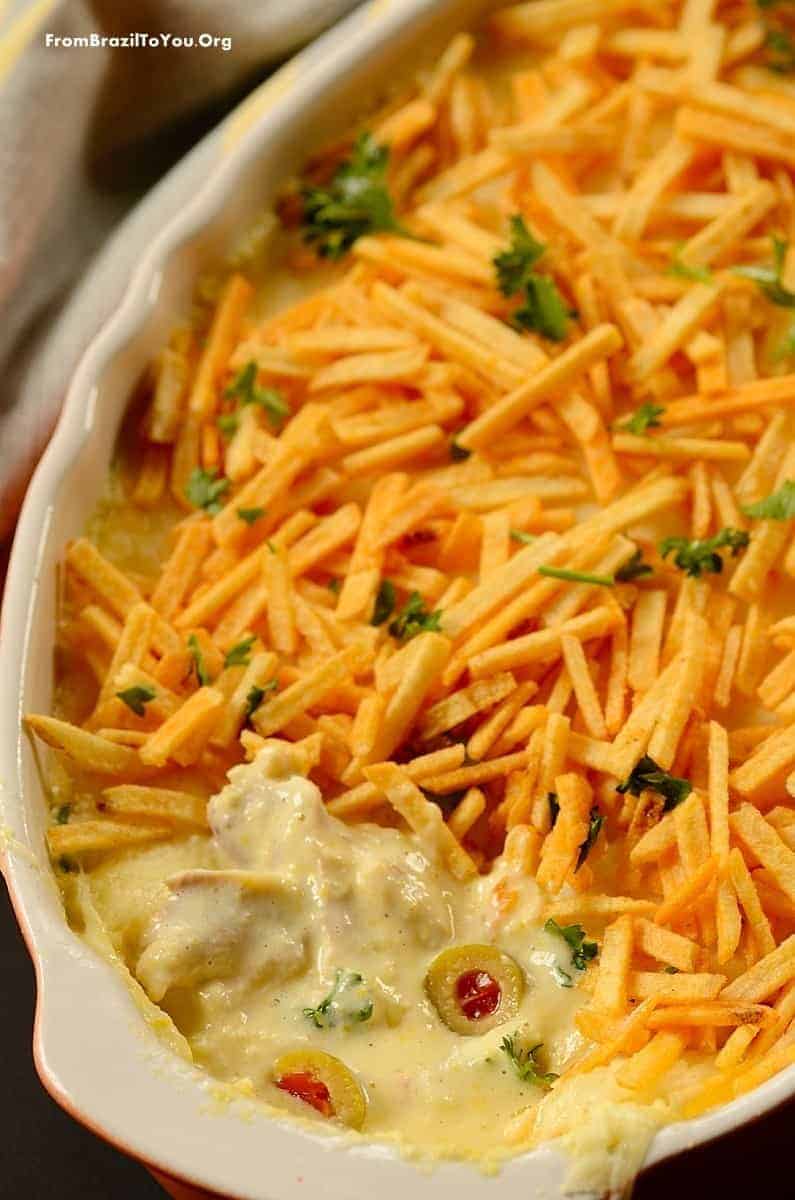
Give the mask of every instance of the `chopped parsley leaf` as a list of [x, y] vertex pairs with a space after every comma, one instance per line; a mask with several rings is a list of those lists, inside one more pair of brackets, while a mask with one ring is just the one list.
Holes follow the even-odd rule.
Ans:
[[[364, 981], [362, 975], [357, 972], [345, 971], [337, 969], [333, 986], [324, 999], [315, 1007], [307, 1007], [303, 1009], [303, 1015], [312, 1022], [317, 1029], [328, 1029], [340, 1024], [347, 1027], [365, 1022], [372, 1016], [374, 1005], [372, 998], [362, 988]], [[346, 991], [352, 994], [345, 998]]]
[[224, 393], [226, 397], [236, 399], [240, 405], [253, 404], [263, 409], [272, 426], [279, 429], [290, 412], [290, 408], [279, 390], [272, 388], [263, 388], [257, 384], [257, 363], [252, 359], [240, 370]]
[[534, 535], [518, 529], [510, 529], [510, 538], [514, 541], [524, 544], [532, 544], [536, 539], [536, 535]]
[[370, 625], [379, 626], [385, 623], [393, 614], [396, 604], [396, 592], [394, 584], [388, 579], [382, 579], [376, 597]]
[[795, 481], [787, 480], [779, 489], [756, 503], [744, 506], [742, 510], [746, 515], [756, 518], [783, 521], [795, 518]]
[[185, 490], [186, 497], [194, 507], [201, 508], [211, 515], [217, 514], [221, 509], [221, 499], [230, 486], [230, 481], [222, 476], [218, 479], [216, 467], [208, 471], [196, 466], [192, 472], [188, 480]]
[[550, 918], [545, 922], [544, 930], [549, 934], [561, 937], [568, 945], [572, 953], [572, 966], [579, 971], [585, 971], [588, 961], [598, 957], [598, 946], [596, 942], [588, 942], [583, 927], [579, 924], [561, 926], [554, 919]]
[[504, 296], [511, 297], [522, 291], [536, 263], [545, 253], [546, 247], [534, 237], [520, 214], [513, 214], [509, 220], [511, 239], [509, 248], [496, 255], [493, 260], [499, 288]]
[[525, 283], [525, 301], [512, 315], [513, 322], [522, 329], [535, 331], [551, 341], [562, 341], [566, 336], [569, 318], [576, 315], [566, 304], [553, 279], [548, 276], [533, 273]]
[[638, 578], [653, 574], [653, 567], [648, 563], [643, 560], [643, 552], [639, 547], [633, 554], [615, 573], [615, 580], [618, 582], [630, 582]]
[[550, 340], [561, 341], [566, 337], [568, 319], [575, 314], [570, 311], [552, 278], [534, 271], [535, 265], [545, 252], [546, 246], [534, 237], [519, 213], [510, 218], [511, 241], [508, 249], [496, 255], [493, 260], [499, 289], [506, 297], [523, 295], [524, 302], [512, 315], [512, 322], [520, 328], [536, 331]]
[[540, 1043], [528, 1048], [522, 1047], [518, 1042], [518, 1032], [510, 1036], [504, 1036], [501, 1041], [500, 1048], [507, 1056], [513, 1068], [521, 1082], [546, 1088], [550, 1087], [558, 1078], [557, 1074], [541, 1072], [535, 1056], [541, 1049], [544, 1043]]
[[692, 785], [688, 780], [676, 777], [663, 769], [647, 754], [640, 758], [627, 779], [617, 786], [616, 790], [622, 794], [628, 793], [637, 797], [645, 790], [655, 791], [664, 798], [663, 812], [668, 812], [687, 799], [692, 791]]
[[229, 438], [235, 434], [238, 428], [239, 420], [236, 412], [226, 412], [218, 416], [216, 422], [219, 429], [224, 437]]
[[68, 823], [71, 813], [71, 804], [61, 804], [56, 810], [54, 815], [56, 824], [61, 825]]
[[237, 509], [237, 514], [240, 519], [250, 526], [256, 523], [261, 517], [265, 515], [267, 510], [261, 507], [253, 507], [251, 508], [241, 508]]
[[549, 566], [543, 565], [538, 568], [538, 574], [548, 577], [570, 582], [579, 582], [598, 586], [613, 587], [616, 579], [612, 576], [604, 576]]
[[145, 714], [145, 704], [156, 698], [156, 693], [153, 688], [146, 686], [133, 686], [115, 694], [136, 715], [142, 718]]
[[558, 986], [565, 988], [574, 988], [574, 981], [571, 975], [557, 964], [553, 964], [551, 969], [553, 977]]
[[187, 645], [199, 683], [203, 686], [209, 685], [211, 681], [198, 640], [195, 634], [191, 634], [187, 641]]
[[782, 274], [789, 244], [785, 239], [773, 235], [773, 266], [752, 265], [732, 267], [732, 273], [755, 282], [761, 291], [771, 303], [781, 307], [795, 308], [795, 293], [786, 288], [782, 282]]
[[271, 679], [262, 686], [256, 685], [252, 685], [246, 697], [245, 719], [249, 720], [260, 706], [268, 695], [276, 690], [279, 682], [275, 679]]
[[302, 191], [303, 210], [302, 219], [304, 241], [313, 246], [321, 257], [339, 259], [347, 253], [359, 237], [375, 232], [386, 231], [401, 234], [407, 233], [397, 220], [392, 198], [388, 189], [386, 176], [389, 159], [389, 148], [376, 142], [370, 133], [365, 132], [357, 138], [349, 158], [341, 163], [328, 183], [322, 186], [307, 186]]
[[580, 869], [585, 862], [591, 850], [595, 844], [605, 819], [600, 813], [598, 807], [594, 806], [590, 809], [588, 833], [579, 848], [578, 855], [575, 867], [575, 873]]
[[767, 29], [764, 45], [768, 53], [765, 64], [772, 71], [782, 74], [788, 74], [795, 70], [795, 43], [790, 33], [783, 29], [771, 29]]
[[438, 630], [441, 617], [441, 609], [429, 612], [420, 594], [416, 591], [411, 594], [403, 607], [389, 625], [389, 633], [400, 641], [405, 642], [422, 632]]
[[227, 653], [225, 657], [224, 664], [225, 668], [248, 665], [250, 661], [251, 650], [256, 640], [256, 635], [252, 634], [247, 636], [238, 643], [232, 646]]
[[637, 408], [628, 419], [620, 423], [618, 427], [621, 431], [628, 432], [639, 436], [644, 435], [649, 428], [657, 427], [661, 424], [659, 417], [665, 412], [665, 408], [651, 403], [644, 403]]
[[326, 586], [331, 593], [338, 596], [342, 588], [342, 580], [338, 577], [334, 576], [329, 579]]
[[673, 552], [675, 565], [691, 577], [700, 577], [704, 572], [718, 574], [722, 573], [724, 562], [718, 551], [723, 548], [729, 549], [735, 558], [749, 543], [749, 534], [745, 531], [726, 527], [710, 539], [691, 539], [680, 536], [667, 537], [660, 542], [659, 550], [663, 559]]

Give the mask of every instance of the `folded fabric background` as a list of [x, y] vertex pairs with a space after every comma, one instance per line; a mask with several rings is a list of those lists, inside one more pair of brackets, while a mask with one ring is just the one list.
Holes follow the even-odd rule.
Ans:
[[[358, 0], [13, 0], [8, 7], [0, 0], [0, 305], [0, 542], [11, 534], [25, 486], [57, 418], [69, 379], [83, 350], [119, 300], [131, 270], [157, 229], [190, 196], [224, 146], [213, 125], [279, 61], [356, 5]], [[86, 45], [65, 39], [127, 38], [136, 33], [194, 39], [194, 46]], [[207, 34], [219, 40], [216, 45], [201, 45]], [[163, 173], [193, 146], [174, 170]]]

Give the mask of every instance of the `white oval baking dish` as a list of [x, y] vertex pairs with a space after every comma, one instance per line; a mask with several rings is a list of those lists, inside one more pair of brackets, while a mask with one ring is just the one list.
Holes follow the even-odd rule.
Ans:
[[[174, 1176], [227, 1196], [258, 1200], [286, 1200], [320, 1194], [331, 1200], [347, 1200], [376, 1192], [382, 1200], [434, 1200], [453, 1192], [459, 1200], [488, 1200], [498, 1187], [501, 1200], [559, 1196], [566, 1167], [558, 1154], [546, 1148], [509, 1162], [496, 1180], [463, 1163], [443, 1163], [429, 1172], [382, 1146], [342, 1143], [257, 1112], [242, 1113], [216, 1103], [210, 1082], [167, 1051], [141, 1018], [117, 972], [68, 929], [44, 844], [45, 806], [31, 748], [19, 729], [22, 711], [47, 711], [51, 701], [57, 560], [66, 540], [78, 534], [102, 489], [122, 415], [135, 383], [169, 328], [187, 312], [196, 275], [221, 257], [234, 232], [244, 230], [273, 198], [279, 183], [297, 169], [309, 150], [342, 126], [386, 80], [483, 11], [485, 0], [373, 0], [273, 76], [228, 122], [228, 153], [176, 219], [167, 224], [133, 274], [123, 302], [85, 354], [71, 382], [59, 425], [30, 487], [17, 529], [3, 606], [0, 676], [6, 681], [0, 701], [0, 852], [12, 899], [36, 969], [38, 992], [34, 1039], [35, 1062], [46, 1089], [74, 1117], [133, 1156]], [[707, 1116], [666, 1128], [654, 1138], [648, 1165], [729, 1131], [771, 1109], [795, 1094], [794, 1066], [754, 1092]]]

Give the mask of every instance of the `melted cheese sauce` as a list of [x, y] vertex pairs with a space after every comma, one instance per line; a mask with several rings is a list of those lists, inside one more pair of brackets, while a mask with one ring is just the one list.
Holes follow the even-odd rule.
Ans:
[[[539, 1058], [543, 1071], [559, 1072], [581, 1045], [572, 1017], [586, 995], [581, 987], [561, 988], [555, 970], [573, 974], [569, 949], [560, 937], [543, 932], [540, 897], [531, 879], [507, 880], [523, 893], [512, 915], [501, 921], [494, 897], [495, 886], [507, 878], [504, 869], [465, 885], [457, 883], [413, 835], [377, 826], [348, 827], [325, 811], [317, 786], [296, 773], [293, 753], [284, 743], [265, 747], [254, 763], [231, 770], [229, 783], [208, 805], [213, 841], [198, 857], [195, 841], [184, 844], [184, 868], [169, 875], [128, 948], [133, 971], [151, 999], [168, 1011], [189, 1043], [196, 1061], [221, 1080], [249, 1083], [261, 1098], [307, 1116], [308, 1106], [276, 1089], [270, 1078], [273, 1060], [290, 1049], [314, 1047], [337, 1056], [354, 1072], [368, 1098], [365, 1132], [380, 1138], [398, 1135], [418, 1150], [447, 1155], [493, 1154], [513, 1116], [542, 1097], [543, 1089], [521, 1081], [499, 1042], [519, 1030], [532, 1044], [544, 1043]], [[430, 961], [447, 945], [473, 942], [496, 944], [519, 963], [527, 983], [517, 1016], [485, 1033], [466, 1038], [448, 1029], [425, 993], [424, 980]], [[338, 972], [360, 974], [361, 983], [342, 991], [332, 1010], [334, 1024], [320, 1029], [304, 1010], [316, 1008], [333, 987]]]
[[[559, 1074], [583, 1046], [573, 1015], [589, 999], [589, 973], [573, 971], [566, 943], [543, 930], [542, 901], [536, 883], [499, 862], [491, 873], [462, 886], [412, 833], [371, 825], [348, 826], [326, 813], [318, 788], [300, 776], [288, 743], [273, 743], [252, 764], [232, 769], [228, 785], [208, 804], [213, 836], [192, 835], [107, 856], [78, 879], [62, 876], [67, 906], [94, 945], [127, 966], [148, 997], [144, 1017], [175, 1047], [216, 1078], [322, 1129], [329, 1124], [306, 1104], [273, 1086], [271, 1066], [284, 1051], [312, 1047], [337, 1056], [352, 1070], [368, 1097], [362, 1136], [397, 1143], [402, 1151], [426, 1158], [462, 1157], [486, 1166], [541, 1142], [556, 1141], [571, 1160], [568, 1184], [574, 1191], [617, 1192], [638, 1170], [656, 1128], [676, 1116], [662, 1101], [642, 1105], [615, 1081], [622, 1059], [550, 1091], [522, 1082], [500, 1045], [504, 1036], [519, 1033], [528, 1046], [540, 1042], [539, 1069]], [[484, 1034], [464, 1038], [446, 1028], [424, 990], [425, 971], [438, 953], [448, 946], [476, 942], [492, 944], [513, 956], [525, 976], [526, 988], [516, 1017]], [[90, 536], [122, 569], [152, 575], [174, 513], [134, 511], [126, 502], [115, 475], [91, 523]], [[338, 971], [362, 975], [359, 991], [342, 993], [335, 1008], [336, 1025], [320, 1029], [303, 1013], [331, 993]], [[79, 713], [94, 683], [72, 665], [59, 679], [57, 707], [67, 717]], [[91, 782], [60, 770], [49, 779], [54, 801], [76, 803], [93, 792]], [[516, 889], [518, 903], [502, 918], [494, 898], [498, 887]], [[573, 988], [562, 988], [555, 977], [561, 969], [573, 977]], [[366, 1022], [353, 1019], [371, 1001], [373, 1013]]]

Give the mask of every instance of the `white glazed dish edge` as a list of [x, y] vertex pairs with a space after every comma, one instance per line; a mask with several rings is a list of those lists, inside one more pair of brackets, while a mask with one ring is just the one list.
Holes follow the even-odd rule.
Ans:
[[[416, 1200], [436, 1200], [449, 1189], [461, 1200], [486, 1200], [496, 1182], [468, 1164], [444, 1162], [427, 1172], [384, 1146], [341, 1142], [258, 1112], [246, 1116], [213, 1100], [211, 1081], [173, 1056], [145, 1024], [117, 972], [68, 928], [44, 847], [45, 807], [32, 751], [19, 726], [23, 711], [48, 711], [51, 702], [57, 561], [65, 541], [79, 533], [103, 488], [119, 424], [136, 381], [167, 331], [188, 309], [195, 277], [255, 218], [312, 147], [340, 128], [346, 113], [362, 112], [362, 96], [373, 91], [413, 46], [426, 45], [468, 23], [487, 6], [482, 0], [373, 0], [270, 78], [243, 114], [253, 122], [181, 214], [165, 227], [133, 273], [123, 302], [87, 350], [71, 382], [59, 425], [34, 477], [19, 520], [5, 592], [0, 647], [0, 677], [6, 681], [0, 701], [0, 860], [37, 975], [34, 1057], [44, 1086], [74, 1117], [133, 1156], [177, 1178], [240, 1200], [288, 1200], [314, 1193], [336, 1200], [350, 1200], [377, 1188], [381, 1200], [403, 1200], [408, 1187]], [[733, 1130], [795, 1096], [795, 1066], [750, 1094], [704, 1117], [664, 1128], [653, 1141], [646, 1166]], [[549, 1148], [507, 1162], [499, 1177], [501, 1200], [560, 1195], [565, 1166], [561, 1156]]]

